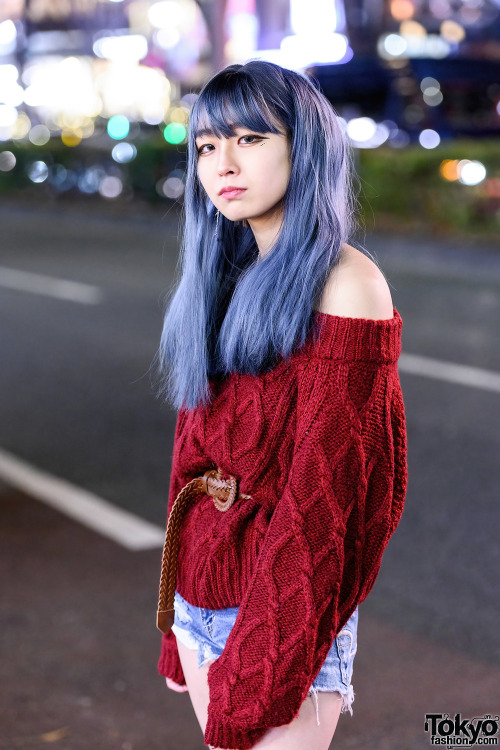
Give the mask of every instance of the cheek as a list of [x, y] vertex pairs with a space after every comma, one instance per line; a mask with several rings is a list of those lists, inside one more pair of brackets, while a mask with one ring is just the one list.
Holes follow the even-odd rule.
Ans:
[[199, 181], [206, 192], [210, 196], [212, 192], [211, 189], [211, 182], [209, 173], [205, 165], [202, 164], [197, 167], [197, 173]]
[[277, 157], [268, 160], [262, 164], [262, 181], [265, 186], [274, 193], [284, 194], [290, 177], [290, 166], [287, 158]]
[[290, 178], [291, 170], [291, 166], [289, 160], [287, 159], [283, 165], [281, 173], [282, 175], [282, 183], [285, 190], [288, 185], [288, 183]]

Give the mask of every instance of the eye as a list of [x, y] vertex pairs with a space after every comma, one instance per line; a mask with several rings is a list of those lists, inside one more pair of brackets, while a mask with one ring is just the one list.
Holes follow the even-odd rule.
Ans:
[[[256, 142], [261, 141], [266, 139], [265, 137], [256, 135], [248, 134], [240, 137], [239, 142], [241, 142], [245, 145], [251, 145]], [[209, 153], [213, 146], [212, 144], [207, 143], [201, 145], [197, 150], [198, 155], [203, 155]], [[206, 150], [208, 146], [208, 150]]]
[[203, 149], [207, 148], [205, 147], [210, 147], [213, 145], [209, 144], [204, 144], [197, 148], [197, 152], [199, 156], [200, 155], [204, 153], [207, 153], [206, 151], [204, 152]]
[[259, 140], [263, 140], [264, 139], [260, 136], [252, 135], [245, 135], [239, 140], [250, 139], [251, 139], [251, 142], [254, 142]]

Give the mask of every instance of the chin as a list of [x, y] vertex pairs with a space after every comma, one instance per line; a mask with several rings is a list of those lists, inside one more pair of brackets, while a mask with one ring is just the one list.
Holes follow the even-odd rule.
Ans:
[[241, 213], [234, 211], [228, 211], [227, 209], [223, 211], [219, 209], [221, 214], [226, 218], [231, 221], [235, 222], [239, 222], [247, 220], [249, 218], [247, 213]]

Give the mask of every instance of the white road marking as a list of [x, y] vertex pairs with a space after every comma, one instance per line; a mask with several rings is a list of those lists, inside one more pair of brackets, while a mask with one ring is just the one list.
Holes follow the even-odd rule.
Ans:
[[495, 372], [480, 368], [453, 363], [417, 355], [402, 353], [399, 359], [399, 369], [403, 372], [453, 383], [488, 391], [500, 393], [500, 374]]
[[31, 496], [49, 505], [89, 528], [133, 551], [162, 548], [166, 530], [115, 506], [90, 492], [38, 469], [0, 448], [0, 479]]
[[16, 269], [0, 266], [0, 286], [11, 289], [33, 293], [84, 304], [97, 304], [101, 302], [103, 297], [102, 291], [98, 287], [82, 283], [43, 275]]

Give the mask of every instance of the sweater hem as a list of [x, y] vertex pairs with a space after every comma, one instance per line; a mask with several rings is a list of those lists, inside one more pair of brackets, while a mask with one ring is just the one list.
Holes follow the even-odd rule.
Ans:
[[256, 743], [266, 732], [268, 728], [262, 728], [243, 730], [239, 729], [220, 719], [215, 718], [209, 714], [204, 737], [205, 743], [215, 748], [224, 748], [224, 750], [250, 750]]

